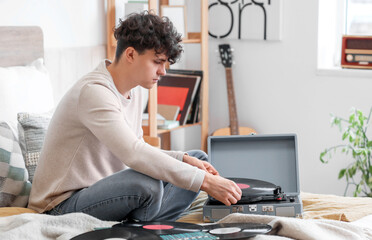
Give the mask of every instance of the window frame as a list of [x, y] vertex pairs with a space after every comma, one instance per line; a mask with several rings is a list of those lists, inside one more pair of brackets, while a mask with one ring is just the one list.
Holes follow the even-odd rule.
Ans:
[[318, 1], [318, 30], [317, 63], [317, 75], [350, 77], [348, 76], [357, 77], [372, 77], [372, 69], [353, 69], [341, 68], [342, 35], [346, 32], [346, 11], [347, 0], [328, 0], [326, 1]]

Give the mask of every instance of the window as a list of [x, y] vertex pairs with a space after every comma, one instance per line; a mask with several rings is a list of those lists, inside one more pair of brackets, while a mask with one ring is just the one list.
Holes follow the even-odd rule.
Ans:
[[348, 35], [372, 35], [372, 0], [346, 0], [346, 11], [345, 33]]
[[[337, 70], [341, 69], [340, 64], [341, 55], [342, 35], [346, 34], [349, 35], [372, 35], [372, 0], [329, 0], [325, 1], [319, 1], [318, 30], [318, 70], [326, 69]], [[366, 74], [372, 74], [372, 71], [363, 71], [365, 75], [367, 72], [371, 72]]]

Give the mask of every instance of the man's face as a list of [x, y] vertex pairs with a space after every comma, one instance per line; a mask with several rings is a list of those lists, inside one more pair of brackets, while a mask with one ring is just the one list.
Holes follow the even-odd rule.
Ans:
[[138, 54], [133, 66], [136, 72], [136, 83], [141, 86], [147, 89], [151, 88], [158, 82], [160, 77], [166, 74], [166, 70], [165, 69], [167, 61], [166, 55], [162, 54], [156, 54], [154, 50], [145, 50], [142, 54]]

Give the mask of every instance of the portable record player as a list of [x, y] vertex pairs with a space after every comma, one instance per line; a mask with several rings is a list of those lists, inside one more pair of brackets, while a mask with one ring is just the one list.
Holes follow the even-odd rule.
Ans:
[[297, 138], [295, 134], [281, 134], [279, 135], [213, 136], [208, 138], [208, 150], [209, 158], [213, 166], [219, 171], [220, 175], [235, 181], [242, 190], [242, 199], [236, 204], [230, 206], [226, 206], [213, 198], [209, 197], [203, 207], [203, 216], [205, 222], [213, 222], [217, 221], [231, 213], [257, 214], [278, 216], [297, 217], [301, 216], [303, 211], [300, 196], [300, 190], [298, 170], [297, 143]]

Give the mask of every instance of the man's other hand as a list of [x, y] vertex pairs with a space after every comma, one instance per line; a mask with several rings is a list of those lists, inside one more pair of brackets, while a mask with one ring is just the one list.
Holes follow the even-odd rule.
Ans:
[[188, 155], [185, 154], [183, 157], [183, 162], [187, 163], [198, 168], [203, 170], [213, 175], [219, 175], [218, 171], [212, 166], [209, 162], [200, 160], [198, 158], [192, 157]]

